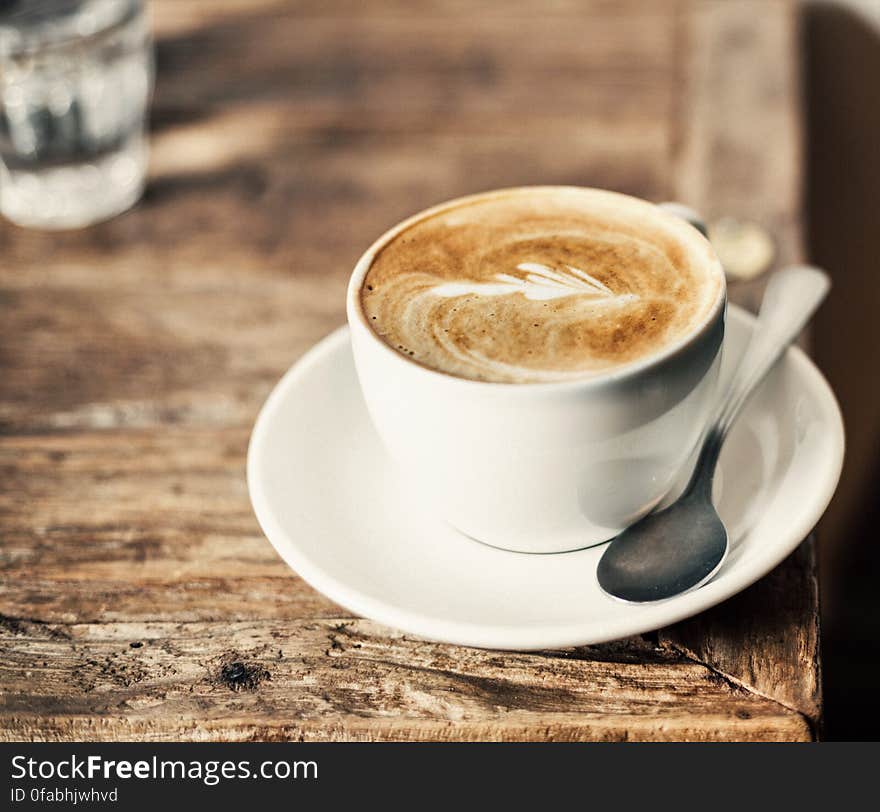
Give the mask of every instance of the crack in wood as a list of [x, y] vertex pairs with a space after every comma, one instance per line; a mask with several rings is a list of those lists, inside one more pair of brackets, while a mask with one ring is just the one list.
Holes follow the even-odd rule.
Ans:
[[663, 646], [688, 660], [705, 668], [716, 678], [724, 682], [733, 691], [742, 691], [772, 703], [800, 717], [808, 727], [813, 740], [817, 739], [819, 726], [816, 721], [799, 709], [775, 697], [764, 692], [731, 674], [727, 673], [703, 659], [683, 645], [672, 641], [664, 641]]

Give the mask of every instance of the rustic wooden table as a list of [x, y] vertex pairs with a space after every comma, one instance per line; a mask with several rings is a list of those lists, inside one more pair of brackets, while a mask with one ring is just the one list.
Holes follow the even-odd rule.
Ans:
[[800, 143], [795, 11], [787, 2], [493, 2], [476, 15], [454, 0], [386, 3], [156, 0], [157, 63], [151, 183], [139, 207], [112, 222], [75, 233], [37, 233], [0, 225], [0, 524], [3, 576], [0, 592], [0, 738], [14, 739], [813, 739], [821, 719], [813, 542], [740, 597], [673, 628], [607, 645], [528, 655], [429, 644], [351, 616], [308, 587], [283, 564], [259, 530], [249, 505], [243, 473], [247, 440], [258, 408], [283, 371], [315, 341], [343, 322], [345, 281], [359, 253], [388, 226], [428, 204], [481, 189], [531, 183], [584, 184], [691, 203], [711, 216], [727, 213], [759, 219], [776, 233], [783, 260], [799, 256]]

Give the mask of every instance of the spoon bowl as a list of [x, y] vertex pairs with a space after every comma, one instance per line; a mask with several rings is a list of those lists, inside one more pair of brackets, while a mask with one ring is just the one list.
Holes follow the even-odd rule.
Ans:
[[634, 603], [660, 601], [697, 588], [711, 579], [723, 564], [728, 551], [728, 534], [712, 503], [701, 493], [693, 491], [668, 508], [650, 515], [618, 536], [598, 564], [597, 577], [603, 590], [617, 599]]

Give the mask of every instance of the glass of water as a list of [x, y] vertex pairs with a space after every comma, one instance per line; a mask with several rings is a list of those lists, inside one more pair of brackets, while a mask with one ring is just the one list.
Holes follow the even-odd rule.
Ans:
[[146, 119], [154, 72], [152, 42], [143, 0], [24, 0], [3, 4], [0, 14], [0, 212], [19, 225], [44, 228], [77, 228], [112, 217], [136, 203], [144, 188], [148, 157]]

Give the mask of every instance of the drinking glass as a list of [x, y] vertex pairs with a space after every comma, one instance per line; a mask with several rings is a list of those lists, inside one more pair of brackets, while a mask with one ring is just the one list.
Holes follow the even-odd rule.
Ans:
[[25, 0], [4, 4], [0, 17], [0, 212], [19, 225], [44, 228], [76, 228], [109, 218], [131, 207], [141, 195], [145, 183], [148, 155], [146, 120], [154, 73], [152, 42], [143, 0]]

